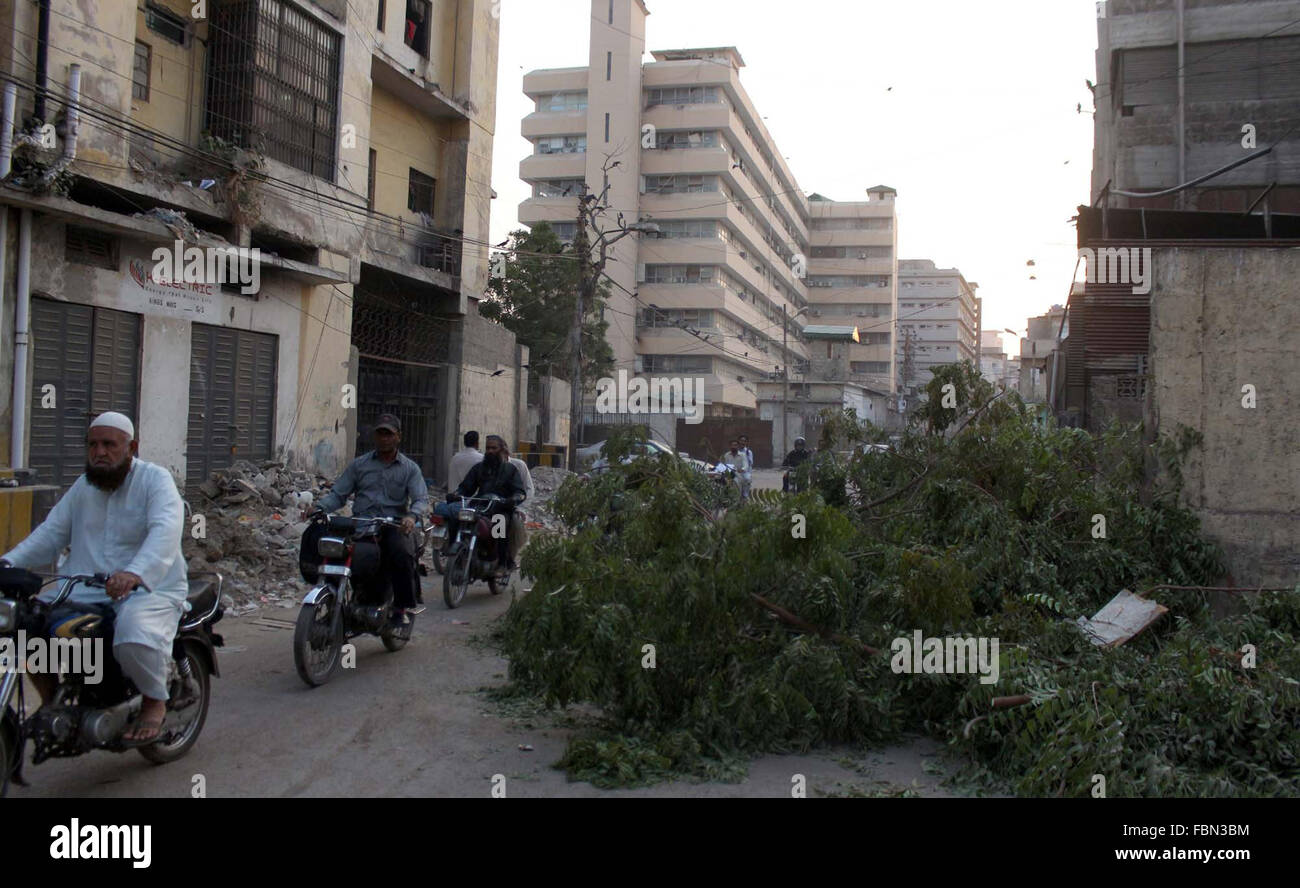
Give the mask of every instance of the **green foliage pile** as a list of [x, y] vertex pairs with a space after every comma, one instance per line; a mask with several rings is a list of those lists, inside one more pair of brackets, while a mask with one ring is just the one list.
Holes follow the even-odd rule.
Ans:
[[[1013, 395], [999, 396], [967, 366], [942, 367], [914, 423], [890, 451], [815, 457], [816, 488], [795, 497], [760, 491], [746, 507], [726, 500], [728, 493], [672, 457], [644, 458], [561, 488], [551, 506], [571, 532], [533, 540], [524, 557], [536, 585], [506, 616], [501, 637], [516, 687], [541, 695], [548, 705], [596, 704], [606, 727], [575, 736], [561, 764], [574, 778], [627, 786], [686, 775], [706, 780], [737, 773], [745, 757], [840, 742], [870, 746], [918, 730], [943, 738], [969, 762], [965, 778], [1029, 795], [1086, 796], [1100, 773], [1108, 795], [1291, 795], [1300, 793], [1300, 591], [1245, 597], [1231, 614], [1216, 616], [1206, 592], [1164, 590], [1154, 595], [1171, 613], [1120, 649], [1100, 650], [1074, 625], [1124, 588], [1216, 584], [1223, 572], [1218, 554], [1177, 499], [1177, 460], [1194, 441], [1142, 443], [1140, 430], [1116, 427], [1099, 436], [1040, 424]], [[978, 675], [896, 674], [890, 668], [890, 642], [920, 629], [926, 636], [996, 637], [1001, 642], [998, 684], [980, 684]], [[1029, 695], [1029, 705], [992, 709], [993, 697]], [[1239, 652], [1246, 643], [1258, 647], [1257, 668], [1242, 668]], [[869, 441], [882, 435], [849, 419], [836, 422]], [[958, 405], [943, 412], [939, 396], [950, 383]], [[1106, 517], [1106, 537], [1094, 538], [1095, 514]], [[1160, 464], [1167, 470], [1146, 478], [1142, 466]], [[644, 668], [651, 644], [656, 668]]]

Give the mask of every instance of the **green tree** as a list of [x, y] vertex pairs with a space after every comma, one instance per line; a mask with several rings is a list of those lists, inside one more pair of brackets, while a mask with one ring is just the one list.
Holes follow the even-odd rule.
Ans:
[[[580, 279], [580, 264], [570, 245], [563, 243], [547, 223], [541, 221], [530, 231], [522, 229], [513, 232], [503, 253], [505, 261], [495, 258], [491, 263], [486, 298], [479, 303], [479, 315], [502, 324], [516, 335], [518, 342], [530, 348], [530, 362], [536, 367], [550, 367], [549, 374], [566, 379], [570, 376], [570, 326]], [[591, 380], [610, 375], [614, 367], [613, 353], [606, 339], [608, 323], [601, 318], [609, 296], [608, 283], [600, 282], [593, 305], [586, 305], [582, 341], [584, 379]]]

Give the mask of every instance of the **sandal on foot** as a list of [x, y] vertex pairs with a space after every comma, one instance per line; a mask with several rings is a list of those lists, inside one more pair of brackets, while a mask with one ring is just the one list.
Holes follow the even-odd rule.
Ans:
[[130, 747], [137, 746], [146, 746], [158, 742], [161, 736], [166, 714], [160, 718], [134, 722], [128, 730], [122, 737], [123, 744]]

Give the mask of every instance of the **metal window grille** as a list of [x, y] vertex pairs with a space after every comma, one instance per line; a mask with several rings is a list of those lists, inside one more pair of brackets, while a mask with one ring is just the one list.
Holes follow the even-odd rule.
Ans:
[[115, 238], [101, 232], [68, 225], [65, 232], [65, 260], [117, 271], [118, 257]]
[[187, 23], [185, 19], [165, 9], [149, 4], [145, 8], [146, 24], [147, 28], [168, 40], [179, 45], [185, 45], [185, 39], [187, 31]]
[[133, 98], [144, 101], [149, 101], [150, 86], [151, 48], [147, 43], [136, 41], [133, 65], [132, 92]]
[[434, 203], [436, 187], [436, 180], [412, 168], [409, 169], [408, 210], [432, 216], [434, 211]]
[[271, 158], [331, 181], [335, 174], [341, 36], [283, 0], [222, 0], [212, 9], [207, 111], [207, 129], [215, 137], [260, 151]]

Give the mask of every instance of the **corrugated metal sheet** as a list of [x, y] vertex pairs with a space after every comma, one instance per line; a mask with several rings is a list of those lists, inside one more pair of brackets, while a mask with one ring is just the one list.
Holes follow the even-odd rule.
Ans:
[[[140, 353], [140, 317], [136, 314], [36, 297], [32, 299], [33, 369], [29, 461], [44, 481], [66, 488], [83, 472], [86, 458], [86, 433], [91, 417], [107, 410], [117, 410], [137, 420]], [[44, 386], [54, 385], [55, 408], [43, 407]]]
[[197, 485], [206, 479], [212, 470], [227, 466], [236, 459], [260, 460], [270, 458], [273, 452], [276, 362], [278, 339], [272, 335], [196, 323], [192, 325], [191, 371], [186, 460], [187, 485]]

